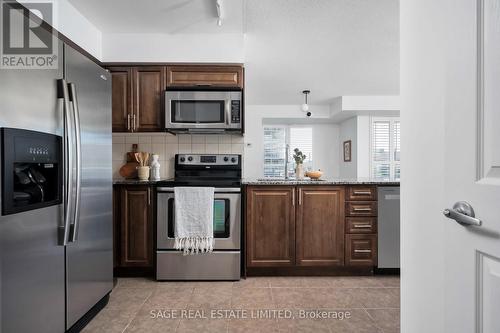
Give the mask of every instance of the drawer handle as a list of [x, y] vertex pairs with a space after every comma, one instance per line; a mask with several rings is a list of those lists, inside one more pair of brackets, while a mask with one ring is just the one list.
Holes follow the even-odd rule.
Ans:
[[369, 211], [373, 210], [369, 207], [365, 207], [367, 208], [353, 208], [353, 211]]
[[370, 191], [354, 191], [354, 193], [353, 191], [354, 195], [370, 195], [373, 193]]
[[356, 224], [352, 226], [355, 228], [371, 228], [371, 225], [369, 224]]
[[355, 249], [354, 252], [357, 253], [370, 253], [373, 251], [371, 250]]

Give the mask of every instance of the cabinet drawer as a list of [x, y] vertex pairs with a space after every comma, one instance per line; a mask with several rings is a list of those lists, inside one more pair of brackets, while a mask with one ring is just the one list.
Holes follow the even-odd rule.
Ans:
[[346, 237], [346, 255], [345, 262], [347, 266], [376, 266], [377, 262], [377, 236], [372, 234], [373, 235], [351, 235], [347, 234]]
[[350, 186], [349, 185], [348, 190], [347, 200], [352, 201], [366, 201], [377, 200], [377, 187], [375, 186]]
[[364, 202], [358, 201], [360, 202], [346, 202], [346, 215], [349, 216], [377, 216], [377, 202]]
[[346, 217], [346, 233], [357, 234], [372, 234], [377, 232], [377, 219], [374, 217]]

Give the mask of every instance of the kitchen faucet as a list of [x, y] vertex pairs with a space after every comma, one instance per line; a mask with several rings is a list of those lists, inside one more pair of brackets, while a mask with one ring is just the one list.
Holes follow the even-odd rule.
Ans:
[[285, 179], [289, 179], [288, 171], [289, 155], [289, 151], [290, 147], [289, 144], [286, 144], [285, 155]]

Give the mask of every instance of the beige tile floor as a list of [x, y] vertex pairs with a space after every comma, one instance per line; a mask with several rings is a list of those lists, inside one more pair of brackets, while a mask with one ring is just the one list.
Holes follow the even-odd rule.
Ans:
[[[111, 295], [110, 302], [86, 328], [83, 332], [120, 333], [145, 332], [149, 333], [164, 332], [293, 332], [392, 333], [399, 332], [400, 304], [399, 277], [256, 277], [236, 282], [158, 282], [141, 278], [120, 278]], [[321, 319], [308, 319], [300, 317], [301, 310], [312, 311], [317, 310], [329, 318]], [[256, 319], [259, 310], [276, 310], [266, 312], [277, 314], [273, 318]], [[212, 318], [212, 313], [215, 309], [222, 318]], [[287, 310], [280, 312], [281, 316], [292, 316], [292, 318], [278, 318], [278, 310]], [[166, 318], [175, 314], [177, 318]], [[340, 319], [340, 314], [346, 317]]]

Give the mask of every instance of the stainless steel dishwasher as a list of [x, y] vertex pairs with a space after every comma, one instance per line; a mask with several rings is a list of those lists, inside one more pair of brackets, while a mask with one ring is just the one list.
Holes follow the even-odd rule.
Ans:
[[378, 189], [378, 269], [391, 269], [400, 268], [400, 188], [396, 186], [380, 186]]

